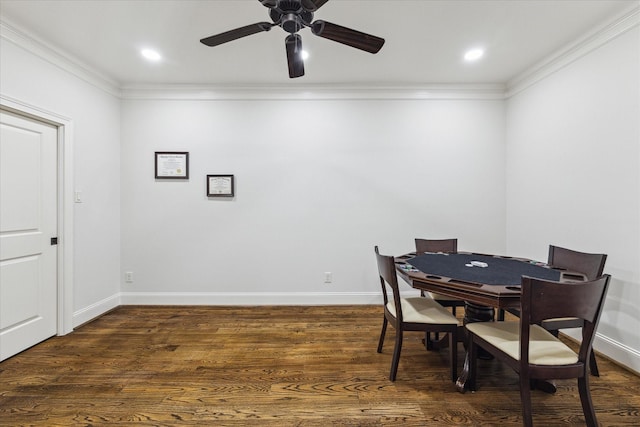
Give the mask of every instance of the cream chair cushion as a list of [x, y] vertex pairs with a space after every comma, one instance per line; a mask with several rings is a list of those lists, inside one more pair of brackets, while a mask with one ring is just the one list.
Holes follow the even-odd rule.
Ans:
[[[457, 318], [452, 315], [447, 309], [443, 307], [431, 298], [417, 297], [401, 298], [401, 304], [404, 322], [419, 323], [444, 324], [458, 324]], [[393, 300], [387, 304], [387, 308], [392, 315], [396, 318], [395, 306]]]
[[[556, 318], [549, 319], [547, 320], [557, 322], [560, 321], [576, 321], [580, 320], [574, 317], [563, 317], [561, 318]], [[542, 323], [544, 324], [544, 320]], [[575, 326], [573, 327], [577, 327], [579, 326]]]
[[[530, 325], [529, 363], [539, 365], [563, 365], [575, 363], [579, 360], [575, 352], [546, 330], [538, 325]], [[516, 360], [520, 360], [520, 343], [519, 339], [520, 323], [515, 321], [505, 321], [503, 322], [486, 322], [470, 323], [466, 325], [466, 328], [473, 333], [481, 337]]]
[[440, 294], [438, 294], [430, 292], [425, 292], [425, 294], [435, 300], [448, 301], [459, 301], [460, 299], [461, 298], [452, 297]]

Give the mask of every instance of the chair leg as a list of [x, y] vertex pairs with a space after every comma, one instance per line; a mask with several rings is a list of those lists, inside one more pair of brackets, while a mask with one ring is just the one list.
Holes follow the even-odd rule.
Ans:
[[520, 392], [522, 409], [523, 421], [523, 425], [526, 427], [533, 427], [532, 416], [531, 391], [530, 385], [531, 381], [528, 375], [523, 375], [521, 371], [520, 376]]
[[595, 353], [592, 348], [589, 360], [589, 366], [591, 375], [598, 377], [599, 377], [599, 371], [596, 360]]
[[382, 327], [381, 333], [377, 350], [378, 353], [381, 353], [383, 345], [387, 327], [388, 322], [386, 317], [384, 317]]
[[396, 328], [396, 335], [394, 351], [393, 353], [391, 367], [390, 376], [389, 378], [391, 382], [395, 381], [401, 352], [403, 339], [403, 332], [400, 328]]
[[450, 363], [451, 377], [454, 384], [457, 380], [457, 332], [450, 332], [449, 335], [450, 357]]
[[578, 378], [578, 386], [581, 402], [586, 423], [587, 427], [594, 427], [598, 426], [595, 412], [592, 401], [589, 388], [588, 374], [587, 373], [582, 377]]
[[425, 332], [425, 346], [426, 350], [430, 351], [433, 350], [433, 342], [431, 339], [431, 333], [429, 332]]
[[477, 361], [478, 346], [474, 343], [471, 332], [468, 334], [467, 349], [467, 354], [465, 363], [468, 363], [468, 374], [465, 386], [468, 390], [473, 391], [477, 390], [476, 383]]
[[434, 346], [433, 344], [434, 342], [438, 342], [440, 339], [439, 333], [437, 332], [434, 333], [434, 340], [431, 340], [431, 332], [426, 332], [425, 335], [425, 346], [428, 351], [432, 351], [434, 350]]

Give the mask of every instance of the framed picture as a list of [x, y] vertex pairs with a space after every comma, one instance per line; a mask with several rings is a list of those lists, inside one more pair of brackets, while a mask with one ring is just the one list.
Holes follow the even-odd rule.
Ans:
[[155, 179], [189, 179], [189, 152], [155, 152]]
[[207, 197], [234, 197], [234, 175], [207, 175]]

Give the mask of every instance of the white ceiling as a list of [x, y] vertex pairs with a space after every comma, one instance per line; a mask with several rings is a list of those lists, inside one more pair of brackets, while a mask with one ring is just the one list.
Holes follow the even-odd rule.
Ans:
[[[638, 5], [637, 0], [470, 0], [446, 1], [424, 0], [331, 0], [315, 13], [314, 19], [321, 19], [385, 38], [386, 42], [380, 53], [374, 55], [314, 36], [308, 28], [300, 31], [304, 46], [312, 56], [305, 64], [306, 76], [293, 80], [288, 78], [284, 44], [285, 32], [278, 27], [216, 47], [206, 47], [199, 42], [200, 38], [261, 21], [270, 21], [267, 8], [254, 0], [0, 0], [0, 16], [5, 23], [17, 28], [73, 57], [110, 78], [121, 86], [183, 84], [208, 85], [334, 84], [357, 85], [419, 85], [439, 83], [506, 83], [537, 63]], [[485, 47], [487, 53], [481, 62], [466, 65], [461, 58], [465, 50], [475, 46]], [[151, 64], [141, 58], [139, 49], [151, 46], [165, 57], [160, 63]]]

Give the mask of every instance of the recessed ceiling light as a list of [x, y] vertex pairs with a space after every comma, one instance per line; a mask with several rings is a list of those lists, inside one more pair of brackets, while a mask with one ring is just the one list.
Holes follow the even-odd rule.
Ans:
[[478, 60], [479, 59], [484, 55], [484, 50], [482, 49], [476, 48], [478, 49], [472, 49], [467, 51], [464, 55], [464, 59], [469, 62]]
[[305, 60], [309, 58], [309, 54], [308, 51], [304, 50], [303, 49], [301, 53], [301, 57], [304, 61]]
[[162, 58], [160, 54], [156, 51], [151, 49], [143, 49], [141, 52], [142, 56], [147, 59], [147, 60], [156, 62], [161, 60]]

